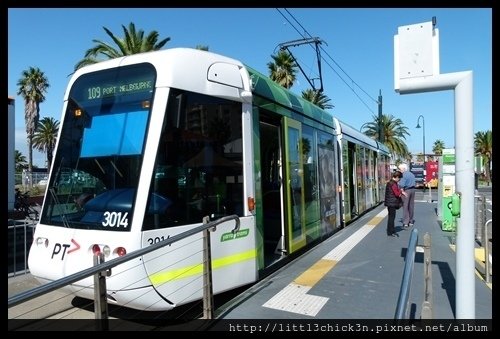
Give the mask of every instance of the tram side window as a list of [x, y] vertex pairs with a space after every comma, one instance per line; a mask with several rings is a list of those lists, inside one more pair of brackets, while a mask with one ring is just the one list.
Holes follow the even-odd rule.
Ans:
[[242, 126], [241, 122], [242, 116], [241, 103], [185, 91], [172, 89], [170, 95], [155, 162], [155, 167], [150, 186], [150, 200], [155, 196], [163, 197], [169, 202], [166, 209], [155, 210], [147, 209], [143, 229], [155, 229], [188, 224], [201, 223], [204, 216], [208, 216], [214, 219], [231, 214], [243, 215]]

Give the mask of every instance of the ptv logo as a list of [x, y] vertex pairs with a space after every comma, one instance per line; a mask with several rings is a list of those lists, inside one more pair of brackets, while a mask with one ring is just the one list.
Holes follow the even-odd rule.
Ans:
[[65, 255], [78, 250], [80, 249], [80, 245], [73, 239], [71, 239], [71, 242], [75, 247], [72, 248], [68, 250], [68, 249], [71, 245], [72, 244], [67, 244], [55, 243], [52, 254], [51, 259], [53, 259], [56, 255], [56, 257], [61, 256], [61, 261], [64, 260]]

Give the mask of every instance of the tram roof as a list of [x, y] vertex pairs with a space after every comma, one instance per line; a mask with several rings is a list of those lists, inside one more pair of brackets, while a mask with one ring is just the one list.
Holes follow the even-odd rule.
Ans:
[[365, 144], [372, 147], [374, 149], [380, 149], [379, 146], [380, 144], [375, 140], [369, 137], [363, 133], [351, 126], [339, 120], [338, 119], [339, 122], [341, 135], [347, 139], [354, 140], [356, 140]]
[[245, 65], [252, 81], [252, 92], [257, 95], [263, 97], [289, 109], [300, 113], [317, 121], [319, 121], [330, 127], [335, 128], [333, 120], [333, 115], [281, 86], [276, 83], [264, 75], [249, 66]]

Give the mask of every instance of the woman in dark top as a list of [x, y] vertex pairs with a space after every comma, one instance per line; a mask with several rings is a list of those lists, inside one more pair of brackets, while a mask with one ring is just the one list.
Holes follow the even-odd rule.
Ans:
[[394, 223], [396, 214], [396, 210], [400, 208], [401, 195], [405, 194], [400, 189], [398, 185], [399, 180], [402, 178], [402, 173], [397, 170], [393, 172], [391, 180], [386, 184], [385, 201], [384, 205], [387, 206], [388, 210], [387, 235], [390, 236], [396, 237], [400, 236], [396, 233]]

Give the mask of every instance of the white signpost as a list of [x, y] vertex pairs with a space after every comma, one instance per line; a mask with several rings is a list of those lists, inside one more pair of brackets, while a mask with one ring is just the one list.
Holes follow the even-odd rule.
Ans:
[[462, 207], [460, 215], [457, 219], [456, 244], [456, 310], [455, 314], [457, 319], [475, 319], [475, 287], [474, 236], [474, 163], [473, 118], [473, 71], [467, 71], [454, 73], [440, 74], [439, 67], [439, 32], [435, 26], [436, 22], [434, 17], [431, 22], [422, 23], [398, 27], [398, 34], [394, 36], [394, 61], [395, 91], [401, 94], [406, 94], [450, 90], [454, 90], [455, 122], [455, 149], [456, 153], [455, 164], [456, 192], [460, 194]]

